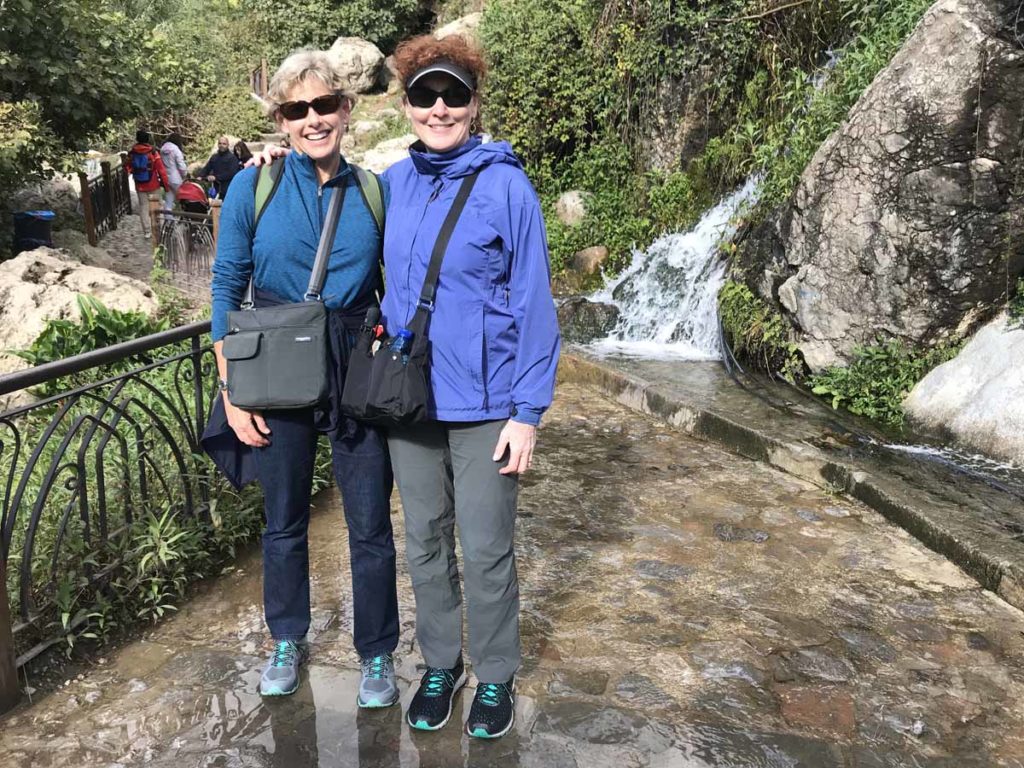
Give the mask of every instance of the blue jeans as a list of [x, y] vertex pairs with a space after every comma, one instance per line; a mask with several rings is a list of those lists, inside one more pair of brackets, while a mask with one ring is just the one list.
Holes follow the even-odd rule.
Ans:
[[[257, 475], [264, 492], [266, 527], [263, 537], [264, 605], [266, 622], [275, 640], [304, 640], [310, 624], [308, 549], [308, 527], [317, 436], [312, 408], [263, 412], [271, 433], [269, 446], [256, 450]], [[353, 635], [355, 649], [364, 658], [395, 650], [399, 633], [396, 581], [396, 558], [390, 514], [390, 496], [394, 481], [384, 435], [373, 427], [359, 424], [351, 435], [330, 435], [334, 475], [341, 491], [349, 537], [354, 612]]]

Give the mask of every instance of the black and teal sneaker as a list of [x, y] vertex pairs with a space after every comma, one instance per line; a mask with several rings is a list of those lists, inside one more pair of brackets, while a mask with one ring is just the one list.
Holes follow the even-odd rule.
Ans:
[[297, 642], [289, 640], [278, 641], [273, 654], [260, 680], [259, 691], [262, 696], [279, 696], [290, 695], [297, 690], [299, 683], [299, 667], [305, 661], [308, 654], [308, 645], [304, 642]]
[[468, 681], [461, 656], [455, 667], [449, 669], [441, 668], [428, 668], [408, 709], [406, 717], [408, 723], [412, 728], [431, 731], [440, 729], [447, 723], [451, 715], [454, 696]]
[[466, 724], [466, 732], [473, 737], [488, 739], [501, 737], [510, 730], [514, 722], [514, 678], [504, 683], [479, 683], [475, 695]]

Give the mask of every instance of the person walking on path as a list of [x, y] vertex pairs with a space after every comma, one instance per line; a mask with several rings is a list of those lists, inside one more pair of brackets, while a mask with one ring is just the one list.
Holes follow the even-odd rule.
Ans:
[[166, 140], [160, 149], [160, 155], [167, 174], [169, 189], [165, 192], [163, 207], [165, 211], [173, 210], [178, 190], [187, 175], [187, 166], [183, 152], [183, 140], [180, 134], [172, 131], [168, 136]]
[[[552, 401], [560, 341], [551, 289], [546, 234], [538, 198], [508, 142], [486, 142], [479, 133], [480, 85], [486, 70], [481, 53], [458, 35], [438, 41], [428, 34], [405, 42], [395, 51], [395, 64], [404, 87], [403, 106], [418, 139], [409, 155], [384, 173], [390, 192], [384, 247], [387, 287], [381, 309], [389, 337], [406, 328], [421, 301], [420, 294], [436, 240], [458, 191], [468, 177], [476, 177], [443, 259], [429, 321], [431, 395], [428, 422], [390, 428], [388, 442], [404, 510], [408, 566], [416, 600], [416, 635], [427, 669], [407, 710], [407, 723], [418, 730], [437, 730], [450, 719], [454, 694], [468, 681], [462, 653], [463, 621], [462, 594], [465, 590], [470, 658], [478, 683], [465, 730], [473, 737], [492, 738], [504, 735], [514, 723], [514, 676], [521, 663], [518, 584], [514, 540], [519, 475], [530, 468], [540, 418]], [[462, 546], [462, 586], [455, 554], [455, 528]]]
[[208, 160], [198, 173], [198, 177], [214, 183], [217, 195], [210, 194], [224, 200], [232, 180], [242, 169], [242, 165], [235, 154], [231, 151], [228, 136], [219, 136], [217, 150]]
[[[275, 193], [260, 211], [256, 212], [256, 186], [260, 170], [254, 166], [239, 173], [223, 206], [212, 283], [212, 334], [222, 390], [203, 440], [231, 431], [252, 453], [256, 477], [264, 492], [266, 527], [263, 537], [264, 611], [276, 647], [260, 681], [260, 693], [269, 696], [293, 694], [299, 683], [299, 668], [307, 656], [306, 636], [310, 625], [308, 526], [318, 431], [326, 432], [331, 446], [334, 475], [340, 488], [348, 530], [353, 592], [353, 641], [362, 661], [362, 675], [357, 700], [360, 707], [387, 707], [399, 700], [392, 655], [399, 639], [395, 549], [389, 511], [393, 479], [385, 438], [379, 429], [350, 420], [336, 409], [336, 395], [324, 409], [246, 410], [232, 405], [227, 387], [223, 340], [228, 331], [228, 312], [238, 309], [251, 278], [258, 306], [303, 301], [330, 201], [339, 194], [343, 203], [321, 293], [329, 312], [332, 358], [329, 364], [342, 382], [349, 334], [355, 332], [380, 287], [381, 230], [373, 209], [360, 186], [359, 175], [339, 152], [353, 106], [344, 77], [323, 51], [298, 51], [284, 60], [268, 85], [268, 112], [291, 138], [295, 151], [283, 160]], [[224, 153], [238, 161], [225, 145]]]
[[136, 142], [124, 157], [125, 171], [131, 174], [136, 191], [138, 208], [143, 234], [147, 237], [151, 236], [150, 197], [159, 188], [170, 189], [167, 173], [159, 152], [152, 146], [150, 132], [139, 129], [136, 134]]

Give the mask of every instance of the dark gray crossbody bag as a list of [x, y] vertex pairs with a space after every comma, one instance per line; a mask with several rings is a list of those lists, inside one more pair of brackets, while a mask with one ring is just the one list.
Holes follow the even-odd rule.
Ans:
[[228, 332], [223, 339], [222, 353], [227, 362], [227, 397], [234, 406], [249, 409], [287, 409], [311, 407], [323, 401], [328, 393], [328, 365], [327, 312], [320, 294], [326, 277], [326, 271], [346, 190], [336, 187], [333, 191], [307, 290], [303, 302], [258, 308], [254, 304], [254, 286], [251, 277], [240, 310], [228, 313]]

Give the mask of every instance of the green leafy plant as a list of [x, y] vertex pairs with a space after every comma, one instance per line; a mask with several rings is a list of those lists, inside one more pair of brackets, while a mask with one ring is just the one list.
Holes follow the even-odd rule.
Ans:
[[810, 377], [808, 381], [813, 393], [830, 399], [833, 408], [845, 408], [853, 413], [899, 427], [904, 423], [902, 403], [913, 387], [934, 367], [953, 358], [959, 350], [959, 346], [942, 346], [921, 350], [908, 347], [901, 340], [879, 340], [875, 345], [855, 347], [850, 365], [832, 367]]
[[762, 370], [777, 373], [793, 384], [802, 377], [804, 367], [795, 344], [789, 340], [789, 328], [781, 314], [755, 295], [746, 285], [731, 280], [725, 282], [719, 293], [719, 316], [728, 340], [735, 355], [755, 362], [756, 366]]
[[[77, 299], [80, 321], [57, 319], [50, 320], [40, 334], [27, 349], [10, 351], [10, 353], [27, 361], [33, 365], [40, 365], [165, 330], [169, 327], [166, 320], [152, 319], [140, 312], [126, 312], [108, 308], [94, 297], [79, 293]], [[55, 394], [75, 381], [81, 382], [87, 380], [89, 373], [84, 377], [67, 377], [51, 381], [39, 387], [39, 394], [46, 396]], [[142, 361], [152, 360], [151, 355], [140, 355], [124, 361], [110, 364], [102, 369], [109, 374], [127, 370]]]

